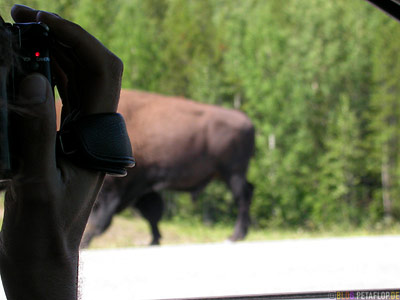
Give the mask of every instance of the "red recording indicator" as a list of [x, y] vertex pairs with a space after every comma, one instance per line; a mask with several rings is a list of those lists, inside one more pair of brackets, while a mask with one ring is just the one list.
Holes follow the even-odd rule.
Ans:
[[40, 56], [40, 52], [35, 52], [35, 56], [38, 57]]

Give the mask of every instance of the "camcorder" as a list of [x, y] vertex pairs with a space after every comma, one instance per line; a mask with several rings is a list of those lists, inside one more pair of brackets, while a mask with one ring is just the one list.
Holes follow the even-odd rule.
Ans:
[[13, 101], [17, 96], [19, 84], [24, 77], [31, 73], [40, 73], [44, 75], [54, 87], [52, 80], [50, 62], [50, 47], [51, 41], [48, 25], [40, 23], [5, 23], [4, 25], [10, 36], [10, 46], [13, 51], [11, 66], [7, 77], [1, 79], [1, 91], [2, 91], [0, 107], [0, 181], [8, 181], [11, 177], [12, 161], [9, 150], [8, 118], [9, 116], [8, 103]]
[[[76, 114], [80, 111], [73, 111], [64, 119], [57, 134], [56, 151], [79, 166], [104, 172], [112, 176], [125, 176], [128, 168], [134, 167], [135, 163], [132, 153], [132, 149], [123, 116], [114, 112], [89, 115], [76, 118]], [[16, 163], [10, 155], [10, 143], [8, 125], [9, 114], [8, 105], [16, 99], [20, 83], [23, 78], [32, 73], [41, 73], [48, 79], [53, 89], [55, 85], [51, 73], [50, 48], [58, 42], [51, 37], [48, 26], [40, 23], [5, 23], [6, 29], [9, 33], [11, 46], [14, 53], [9, 73], [6, 77], [1, 79], [0, 128], [0, 182], [12, 179], [12, 170], [17, 167]]]

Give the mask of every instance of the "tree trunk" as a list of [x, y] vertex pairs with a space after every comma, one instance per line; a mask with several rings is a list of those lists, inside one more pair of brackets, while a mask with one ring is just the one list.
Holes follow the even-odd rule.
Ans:
[[388, 149], [388, 145], [385, 145], [383, 150], [383, 154], [381, 170], [382, 192], [382, 196], [384, 215], [385, 218], [391, 218], [392, 214], [392, 206], [391, 191], [391, 187], [390, 162], [389, 153]]

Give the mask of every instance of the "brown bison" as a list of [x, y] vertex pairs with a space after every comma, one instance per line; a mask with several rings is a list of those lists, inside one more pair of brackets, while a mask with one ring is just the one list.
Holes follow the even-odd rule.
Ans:
[[254, 147], [254, 126], [246, 115], [238, 111], [200, 103], [181, 98], [163, 96], [151, 93], [123, 90], [120, 97], [119, 111], [125, 119], [137, 165], [128, 171], [128, 175], [123, 178], [107, 177], [90, 217], [81, 246], [86, 247], [93, 237], [103, 233], [111, 223], [112, 217], [117, 213], [130, 206], [135, 207], [150, 223], [153, 237], [152, 244], [158, 244], [161, 236], [157, 226], [162, 214], [163, 202], [159, 191], [164, 190], [186, 191], [196, 195], [213, 179], [218, 178], [224, 181], [232, 192], [239, 209], [234, 232], [230, 239], [234, 241], [242, 239], [246, 236], [250, 222], [249, 211], [252, 195], [253, 187], [246, 179], [246, 172]]

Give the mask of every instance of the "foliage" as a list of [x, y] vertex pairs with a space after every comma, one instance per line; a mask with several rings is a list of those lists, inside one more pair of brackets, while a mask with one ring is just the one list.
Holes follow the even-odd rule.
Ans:
[[[285, 0], [284, 6], [280, 0], [117, 0], [113, 1], [65, 0], [50, 1], [30, 0], [26, 4], [54, 11], [76, 21], [95, 35], [123, 60], [125, 66], [123, 87], [184, 96], [203, 102], [241, 109], [249, 115], [256, 127], [256, 151], [249, 170], [249, 179], [255, 186], [252, 213], [254, 224], [260, 227], [268, 226], [319, 229], [334, 226], [358, 226], [368, 224], [379, 224], [385, 217], [396, 221], [400, 216], [399, 98], [400, 92], [397, 81], [400, 77], [400, 26], [364, 1]], [[221, 182], [210, 185], [193, 206], [188, 195], [165, 193], [169, 218], [194, 218], [208, 222], [234, 222], [236, 209], [229, 193]]]

